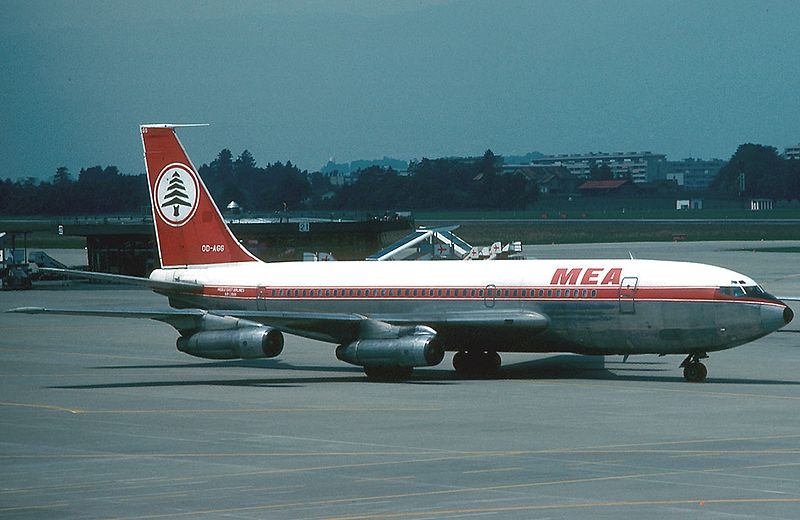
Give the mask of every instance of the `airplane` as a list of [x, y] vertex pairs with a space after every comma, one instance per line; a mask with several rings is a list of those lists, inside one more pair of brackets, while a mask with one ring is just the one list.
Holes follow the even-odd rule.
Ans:
[[698, 263], [638, 259], [397, 262], [352, 261], [264, 263], [252, 254], [234, 237], [175, 133], [176, 128], [198, 125], [146, 124], [140, 128], [161, 268], [154, 270], [148, 278], [59, 270], [54, 271], [108, 281], [139, 284], [167, 297], [171, 308], [163, 311], [50, 309], [35, 307], [15, 308], [8, 312], [147, 318], [169, 323], [178, 331], [177, 350], [205, 359], [272, 358], [282, 353], [285, 333], [336, 344], [337, 359], [362, 367], [369, 380], [403, 380], [410, 377], [414, 368], [439, 365], [448, 350], [454, 352], [453, 363], [456, 372], [470, 374], [495, 371], [501, 364], [500, 352], [552, 353], [565, 352], [592, 355], [685, 354], [681, 367], [686, 381], [705, 382], [708, 370], [701, 361], [711, 353], [745, 344], [781, 328], [794, 319], [792, 310], [749, 277], [727, 269]]

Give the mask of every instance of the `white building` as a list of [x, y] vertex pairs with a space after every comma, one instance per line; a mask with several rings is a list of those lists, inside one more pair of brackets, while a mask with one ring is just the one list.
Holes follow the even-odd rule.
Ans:
[[675, 180], [677, 184], [684, 187], [689, 190], [701, 191], [709, 188], [714, 179], [726, 162], [718, 159], [706, 160], [688, 158], [681, 161], [666, 161], [666, 179], [671, 180]]
[[651, 182], [665, 179], [666, 167], [666, 155], [644, 152], [593, 153], [564, 155], [549, 155], [532, 161], [532, 166], [564, 166], [574, 175], [582, 179], [588, 179], [592, 165], [598, 166], [607, 165], [610, 169], [615, 179], [624, 179], [629, 178], [635, 183]]

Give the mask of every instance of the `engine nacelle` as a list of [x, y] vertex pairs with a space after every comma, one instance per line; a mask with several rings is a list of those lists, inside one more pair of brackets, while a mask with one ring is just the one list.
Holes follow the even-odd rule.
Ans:
[[336, 348], [336, 355], [338, 359], [354, 365], [366, 367], [403, 367], [408, 368], [422, 366], [433, 366], [439, 364], [444, 357], [444, 350], [440, 342], [431, 334], [421, 334], [385, 339], [369, 339], [359, 340], [347, 345], [341, 345]]
[[279, 355], [282, 351], [284, 343], [283, 333], [275, 329], [267, 327], [249, 327], [244, 329], [203, 331], [178, 338], [177, 343], [178, 350], [193, 356], [208, 359], [242, 359], [271, 358]]

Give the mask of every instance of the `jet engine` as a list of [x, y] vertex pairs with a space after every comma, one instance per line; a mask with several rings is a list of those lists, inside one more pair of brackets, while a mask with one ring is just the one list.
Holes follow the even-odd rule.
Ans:
[[282, 351], [284, 343], [283, 333], [275, 329], [267, 327], [248, 327], [243, 329], [225, 330], [212, 330], [202, 331], [178, 338], [177, 343], [178, 350], [193, 356], [208, 359], [240, 359], [271, 358], [279, 355]]
[[438, 364], [444, 359], [444, 349], [434, 334], [423, 334], [384, 339], [368, 339], [358, 340], [350, 344], [337, 346], [336, 355], [339, 360], [356, 365], [366, 367], [409, 368], [421, 366], [433, 366]]

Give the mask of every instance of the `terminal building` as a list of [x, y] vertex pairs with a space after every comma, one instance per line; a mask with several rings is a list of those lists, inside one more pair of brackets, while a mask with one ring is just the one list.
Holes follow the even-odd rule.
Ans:
[[[341, 260], [362, 259], [415, 228], [413, 218], [389, 217], [358, 220], [325, 219], [229, 219], [228, 224], [235, 236], [254, 254], [265, 261], [302, 261], [306, 252], [331, 254], [335, 258]], [[60, 225], [64, 235], [85, 237], [89, 270], [137, 276], [148, 276], [151, 271], [159, 266], [153, 223], [151, 217], [134, 219], [130, 218], [111, 218], [79, 219], [64, 222]]]
[[591, 166], [608, 165], [615, 179], [629, 179], [636, 183], [652, 182], [665, 179], [666, 169], [666, 155], [646, 151], [642, 152], [593, 153], [562, 155], [548, 155], [531, 161], [532, 166], [564, 166], [575, 176], [585, 180], [589, 179]]

